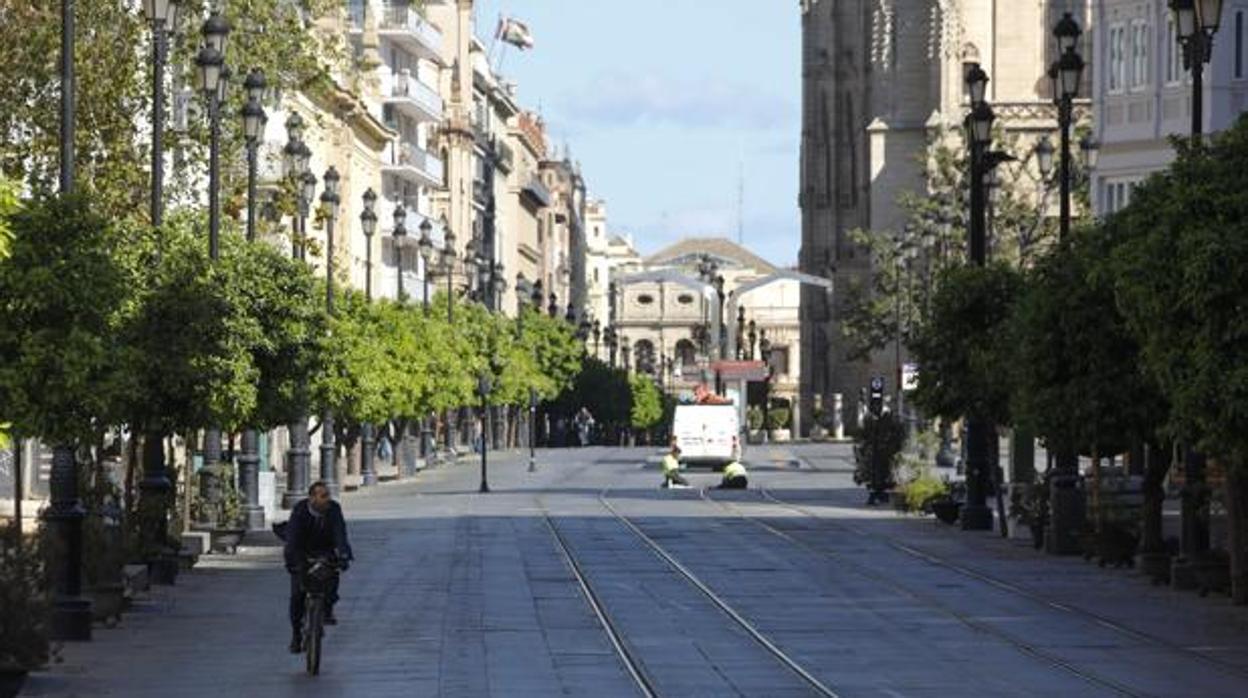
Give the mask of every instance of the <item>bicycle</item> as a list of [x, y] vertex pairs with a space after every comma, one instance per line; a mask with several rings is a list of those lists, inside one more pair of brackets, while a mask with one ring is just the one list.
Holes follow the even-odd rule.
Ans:
[[304, 590], [305, 605], [303, 637], [307, 674], [314, 676], [319, 674], [326, 607], [326, 598], [334, 580], [339, 576], [340, 564], [334, 557], [309, 558], [308, 564], [301, 578], [301, 584]]

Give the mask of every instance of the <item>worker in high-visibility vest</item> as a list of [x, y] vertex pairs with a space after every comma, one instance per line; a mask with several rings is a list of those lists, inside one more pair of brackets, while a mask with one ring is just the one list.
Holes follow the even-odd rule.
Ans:
[[679, 458], [681, 451], [679, 447], [673, 442], [669, 451], [663, 458], [661, 462], [661, 466], [664, 477], [664, 481], [661, 487], [688, 487], [688, 482], [680, 475], [679, 470], [680, 469]]
[[746, 489], [748, 484], [747, 472], [744, 466], [738, 461], [735, 460], [724, 467], [722, 480], [719, 489]]

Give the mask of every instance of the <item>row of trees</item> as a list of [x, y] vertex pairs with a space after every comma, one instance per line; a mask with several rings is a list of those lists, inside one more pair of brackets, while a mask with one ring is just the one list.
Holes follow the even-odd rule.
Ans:
[[[123, 425], [135, 434], [190, 434], [213, 425], [229, 431], [275, 428], [328, 405], [346, 436], [360, 423], [421, 419], [434, 412], [472, 404], [478, 375], [492, 373], [492, 405], [527, 404], [530, 387], [548, 401], [570, 386], [579, 369], [583, 349], [568, 324], [527, 308], [517, 320], [490, 314], [481, 305], [439, 295], [427, 311], [418, 305], [366, 300], [360, 292], [348, 290], [332, 319], [324, 312], [324, 282], [314, 276], [312, 268], [264, 242], [245, 242], [236, 229], [223, 234], [220, 260], [210, 263], [199, 215], [176, 212], [159, 234], [147, 226], [112, 221], [97, 214], [89, 197], [30, 200], [3, 219], [12, 234], [7, 258], [0, 262], [0, 422], [10, 422], [16, 434], [62, 444], [96, 444], [104, 431]], [[446, 303], [454, 303], [455, 325], [448, 324]]]
[[[1233, 599], [1248, 604], [1248, 429], [1248, 315], [1248, 277], [1241, 272], [1248, 258], [1248, 119], [1203, 145], [1176, 141], [1177, 162], [1138, 187], [1127, 209], [1076, 230], [1069, 241], [1049, 247], [1022, 271], [1004, 262], [983, 269], [957, 265], [940, 272], [930, 306], [908, 344], [922, 368], [915, 401], [926, 414], [949, 419], [976, 417], [1027, 429], [1040, 437], [1051, 451], [1108, 456], [1148, 443], [1155, 453], [1170, 454], [1175, 442], [1198, 449], [1224, 468]], [[1171, 464], [1168, 456], [1149, 461], [1142, 552], [1161, 552], [1161, 485]]]

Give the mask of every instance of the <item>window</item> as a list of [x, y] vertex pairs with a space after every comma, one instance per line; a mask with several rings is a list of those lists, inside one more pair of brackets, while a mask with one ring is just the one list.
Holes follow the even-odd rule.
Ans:
[[1125, 45], [1126, 39], [1125, 28], [1119, 25], [1109, 27], [1108, 71], [1108, 92], [1119, 92], [1123, 90], [1126, 76], [1126, 66]]
[[768, 362], [772, 370], [774, 376], [787, 376], [789, 372], [789, 347], [773, 347], [769, 356]]
[[1166, 84], [1171, 85], [1179, 83], [1182, 78], [1182, 49], [1179, 43], [1176, 25], [1172, 16], [1167, 19], [1166, 34], [1166, 61], [1165, 78]]
[[1244, 29], [1245, 10], [1236, 10], [1234, 13], [1234, 55], [1233, 77], [1238, 80], [1244, 79], [1245, 75], [1244, 66]]
[[1149, 62], [1150, 58], [1149, 27], [1145, 22], [1134, 22], [1131, 28], [1131, 55], [1130, 88], [1141, 88], [1149, 83]]
[[677, 298], [678, 303], [682, 305], [688, 305], [693, 303], [694, 299], [692, 295], [688, 294], [680, 294]]
[[637, 303], [641, 305], [649, 305], [653, 304], [655, 300], [653, 296], [649, 294], [642, 294], [636, 297]]

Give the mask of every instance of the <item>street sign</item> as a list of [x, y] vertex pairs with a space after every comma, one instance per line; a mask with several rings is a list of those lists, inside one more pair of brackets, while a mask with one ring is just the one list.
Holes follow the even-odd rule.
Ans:
[[768, 379], [768, 365], [762, 361], [733, 361], [718, 361], [712, 363], [711, 368], [722, 380], [729, 381], [741, 380], [750, 381], [762, 381]]
[[870, 388], [873, 393], [877, 392], [882, 393], [885, 386], [884, 378], [881, 376], [873, 376], [870, 382]]

